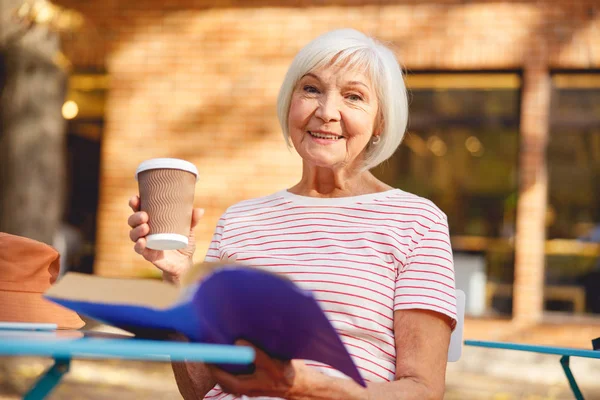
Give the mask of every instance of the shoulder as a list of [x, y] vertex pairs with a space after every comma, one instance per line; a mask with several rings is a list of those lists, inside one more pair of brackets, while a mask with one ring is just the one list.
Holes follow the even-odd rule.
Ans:
[[261, 210], [279, 206], [285, 202], [283, 191], [279, 191], [266, 196], [243, 200], [228, 207], [222, 218], [226, 218], [229, 216], [239, 215], [241, 213]]
[[447, 216], [434, 202], [426, 198], [399, 189], [395, 189], [388, 195], [381, 199], [378, 203], [383, 211], [390, 214], [396, 214], [402, 216], [410, 216], [415, 217], [425, 222], [427, 221], [426, 225], [431, 225], [439, 223], [447, 224]]

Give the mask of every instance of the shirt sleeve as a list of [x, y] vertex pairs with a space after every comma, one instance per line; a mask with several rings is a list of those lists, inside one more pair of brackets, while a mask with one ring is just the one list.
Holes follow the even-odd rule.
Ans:
[[445, 216], [432, 225], [409, 254], [405, 264], [400, 270], [396, 278], [394, 302], [394, 310], [417, 309], [431, 310], [449, 316], [452, 320], [452, 330], [455, 326], [457, 318], [455, 280], [453, 258], [447, 221]]
[[221, 259], [220, 245], [225, 225], [225, 215], [222, 215], [217, 224], [211, 241], [204, 260], [206, 262], [219, 262]]

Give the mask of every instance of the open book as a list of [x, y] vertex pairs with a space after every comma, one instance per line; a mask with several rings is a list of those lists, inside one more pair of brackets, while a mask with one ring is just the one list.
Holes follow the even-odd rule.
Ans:
[[[345, 347], [331, 324], [312, 295], [284, 277], [257, 269], [233, 264], [222, 265], [217, 269], [206, 272], [207, 265], [203, 264], [188, 274], [181, 288], [158, 280], [109, 278], [73, 273], [68, 273], [44, 294], [46, 298], [82, 314], [113, 326], [132, 332], [139, 337], [166, 338], [169, 333], [177, 332], [186, 336], [190, 341], [217, 344], [232, 344], [238, 339], [246, 339], [277, 359], [306, 359], [324, 363], [340, 371], [361, 385], [365, 384]], [[234, 373], [248, 372], [248, 367], [221, 365], [225, 369]]]

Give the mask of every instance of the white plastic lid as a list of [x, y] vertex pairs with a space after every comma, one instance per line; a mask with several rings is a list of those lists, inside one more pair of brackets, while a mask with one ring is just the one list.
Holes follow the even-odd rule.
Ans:
[[159, 233], [157, 234], [151, 234], [146, 237], [146, 247], [157, 250], [173, 250], [185, 248], [188, 244], [188, 238], [182, 235], [169, 233]]
[[154, 169], [176, 169], [186, 171], [192, 173], [196, 176], [196, 182], [199, 178], [198, 171], [194, 164], [190, 162], [181, 159], [169, 158], [156, 158], [152, 159], [146, 160], [139, 165], [136, 171], [136, 181], [138, 178], [138, 174], [144, 171]]

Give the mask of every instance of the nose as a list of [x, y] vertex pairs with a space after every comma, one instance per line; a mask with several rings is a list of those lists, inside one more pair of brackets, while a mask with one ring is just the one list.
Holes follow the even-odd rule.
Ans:
[[335, 95], [329, 94], [324, 94], [319, 100], [319, 104], [315, 112], [315, 116], [325, 122], [340, 121], [340, 114], [338, 100]]

